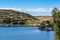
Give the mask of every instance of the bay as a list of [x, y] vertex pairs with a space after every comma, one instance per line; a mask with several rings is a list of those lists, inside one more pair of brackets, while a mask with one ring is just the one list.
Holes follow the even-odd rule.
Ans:
[[16, 27], [18, 26], [14, 27], [1, 27], [0, 30], [0, 40], [53, 40], [54, 38], [54, 32], [52, 31], [42, 31], [35, 27], [31, 26], [32, 27], [28, 26], [27, 27], [25, 26]]

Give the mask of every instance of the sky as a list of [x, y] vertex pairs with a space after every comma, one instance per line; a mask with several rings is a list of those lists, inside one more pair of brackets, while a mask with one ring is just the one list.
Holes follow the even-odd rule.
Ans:
[[11, 10], [21, 11], [29, 14], [35, 16], [51, 16], [52, 15], [51, 12], [54, 7], [60, 8], [60, 0], [0, 0], [0, 9], [13, 9]]

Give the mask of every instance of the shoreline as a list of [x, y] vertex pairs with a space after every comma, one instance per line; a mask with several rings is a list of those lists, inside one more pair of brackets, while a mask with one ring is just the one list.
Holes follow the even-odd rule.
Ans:
[[[1, 27], [23, 27], [21, 26], [26, 27], [37, 27], [37, 29], [47, 31], [53, 31], [55, 29], [51, 28], [48, 28], [48, 25], [47, 28], [38, 27], [38, 26], [26, 25], [14, 25], [12, 26], [0, 26]], [[44, 27], [45, 27], [45, 26], [44, 25]]]
[[11, 25], [7, 26], [0, 26], [1, 27], [19, 27], [23, 26], [24, 28], [24, 26], [29, 27], [35, 27], [37, 26], [27, 25], [17, 25], [9, 26]]

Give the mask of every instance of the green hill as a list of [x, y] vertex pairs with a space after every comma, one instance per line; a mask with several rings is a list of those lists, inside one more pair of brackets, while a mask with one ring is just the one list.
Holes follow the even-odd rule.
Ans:
[[35, 23], [36, 18], [26, 13], [17, 11], [11, 10], [0, 9], [0, 26], [6, 26], [19, 25], [31, 25]]

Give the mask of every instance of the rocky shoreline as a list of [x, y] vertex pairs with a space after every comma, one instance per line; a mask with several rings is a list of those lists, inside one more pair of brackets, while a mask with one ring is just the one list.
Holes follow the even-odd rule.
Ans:
[[37, 25], [39, 30], [44, 30], [49, 31], [53, 31], [54, 29], [52, 25]]
[[41, 28], [43, 27], [40, 27], [37, 29], [49, 31], [53, 31], [53, 28], [51, 27], [47, 28], [49, 27]]
[[54, 30], [53, 25], [53, 23], [51, 23], [48, 21], [44, 21], [42, 22], [38, 25], [35, 26], [38, 26], [38, 29], [50, 31]]

